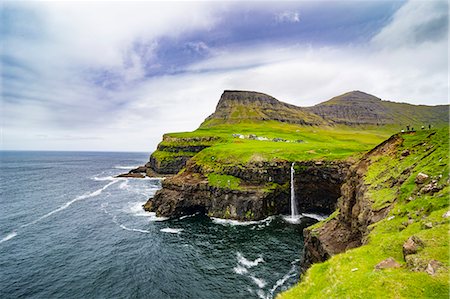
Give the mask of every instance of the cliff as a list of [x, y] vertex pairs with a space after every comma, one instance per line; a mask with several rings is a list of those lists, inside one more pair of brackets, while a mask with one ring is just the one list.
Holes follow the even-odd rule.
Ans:
[[330, 294], [334, 297], [349, 296], [356, 298], [448, 298], [448, 273], [449, 261], [448, 228], [450, 216], [449, 197], [449, 170], [448, 155], [449, 149], [447, 128], [435, 131], [426, 131], [396, 134], [366, 154], [350, 168], [348, 176], [341, 188], [342, 197], [338, 200], [337, 211], [326, 220], [304, 230], [305, 246], [303, 258], [303, 268], [311, 267], [306, 273], [299, 285], [280, 295], [280, 298], [322, 298], [324, 294]]

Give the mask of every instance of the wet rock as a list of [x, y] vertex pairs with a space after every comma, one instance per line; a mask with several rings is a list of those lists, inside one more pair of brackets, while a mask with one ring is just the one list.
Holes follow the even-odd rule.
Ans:
[[375, 267], [376, 270], [392, 268], [399, 268], [402, 266], [392, 257], [390, 257], [378, 263]]
[[439, 269], [443, 267], [443, 264], [440, 262], [435, 260], [431, 260], [428, 264], [426, 270], [424, 271], [430, 275], [435, 275]]
[[121, 174], [115, 177], [122, 178], [143, 178], [146, 176], [140, 173], [127, 173], [125, 174]]
[[416, 236], [412, 236], [408, 238], [408, 239], [403, 245], [403, 256], [405, 257], [408, 255], [414, 254], [418, 252], [418, 250], [424, 246], [424, 244], [422, 240]]
[[415, 183], [418, 184], [422, 184], [426, 182], [429, 177], [427, 174], [421, 172], [416, 176], [415, 181]]

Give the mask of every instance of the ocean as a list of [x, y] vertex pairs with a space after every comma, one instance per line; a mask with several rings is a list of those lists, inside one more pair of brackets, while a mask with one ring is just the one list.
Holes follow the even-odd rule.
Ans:
[[305, 217], [298, 223], [288, 223], [282, 216], [270, 217], [262, 221], [242, 223], [210, 218], [204, 215], [194, 215], [173, 219], [163, 219], [143, 210], [142, 205], [162, 187], [160, 179], [119, 179], [114, 176], [146, 162], [149, 158], [147, 153], [67, 152], [33, 152], [1, 151], [0, 164], [0, 298], [235, 298], [272, 298], [298, 281], [300, 273], [299, 264], [303, 245], [302, 230], [316, 220]]

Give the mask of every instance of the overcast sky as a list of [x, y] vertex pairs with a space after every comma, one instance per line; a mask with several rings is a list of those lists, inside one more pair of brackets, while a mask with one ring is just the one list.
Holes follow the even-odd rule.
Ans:
[[247, 2], [16, 2], [2, 2], [1, 33], [1, 105], [2, 149], [35, 150], [64, 150], [153, 151], [164, 132], [194, 130], [214, 109], [224, 89], [240, 89], [264, 92], [286, 102], [301, 106], [310, 106], [350, 90], [362, 90], [384, 99], [419, 104], [447, 104], [448, 98], [448, 1], [407, 1]]

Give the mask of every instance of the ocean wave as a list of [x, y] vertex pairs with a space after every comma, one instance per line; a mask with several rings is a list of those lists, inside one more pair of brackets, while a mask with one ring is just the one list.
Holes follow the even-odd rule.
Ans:
[[54, 214], [66, 209], [76, 202], [82, 200], [100, 195], [102, 192], [112, 185], [118, 182], [118, 180], [114, 180], [101, 188], [89, 193], [84, 194], [77, 197], [67, 202], [58, 208], [48, 213], [29, 223], [25, 224], [21, 226], [22, 228], [35, 224], [40, 221], [49, 217]]
[[273, 287], [271, 289], [266, 299], [270, 299], [273, 298], [274, 292], [280, 287], [284, 285], [287, 280], [297, 275], [296, 270], [298, 266], [297, 263], [301, 260], [297, 259], [292, 262], [291, 261], [292, 266], [289, 272], [277, 281]]
[[144, 206], [145, 202], [129, 202], [127, 206], [122, 209], [122, 211], [128, 214], [132, 214], [133, 216], [140, 217], [148, 217], [150, 222], [151, 221], [164, 221], [168, 219], [167, 217], [157, 217], [155, 212], [151, 212], [145, 211], [143, 208], [143, 204]]
[[315, 219], [319, 221], [321, 221], [329, 217], [328, 215], [324, 215], [311, 213], [302, 213], [302, 216], [311, 218]]
[[226, 219], [211, 217], [210, 216], [210, 220], [211, 218], [213, 223], [219, 224], [227, 226], [242, 226], [251, 225], [260, 224], [272, 221], [272, 220], [274, 217], [275, 216], [270, 216], [262, 220], [256, 221], [242, 221], [236, 220]]
[[182, 229], [168, 228], [159, 229], [161, 230], [159, 231], [169, 233], [176, 234], [182, 233], [180, 232], [184, 230]]
[[249, 276], [252, 280], [260, 289], [264, 288], [267, 284], [265, 280], [260, 278], [258, 278], [254, 276]]
[[233, 271], [238, 274], [242, 275], [247, 273], [248, 272], [247, 268], [244, 267], [240, 265], [237, 265], [237, 266], [233, 268]]
[[11, 239], [15, 237], [16, 235], [17, 237], [17, 232], [13, 231], [6, 236], [0, 240], [0, 243], [2, 243]]
[[253, 261], [249, 260], [242, 255], [242, 253], [238, 252], [236, 253], [237, 257], [238, 263], [242, 265], [247, 268], [251, 268], [258, 265], [259, 263], [264, 262], [264, 260], [261, 256], [254, 260]]
[[188, 215], [182, 216], [178, 219], [180, 220], [183, 220], [184, 219], [193, 217], [199, 214], [199, 212], [196, 212], [196, 213]]
[[125, 166], [118, 165], [114, 166], [115, 169], [119, 169], [128, 170], [135, 169], [139, 167], [139, 165], [137, 166]]

